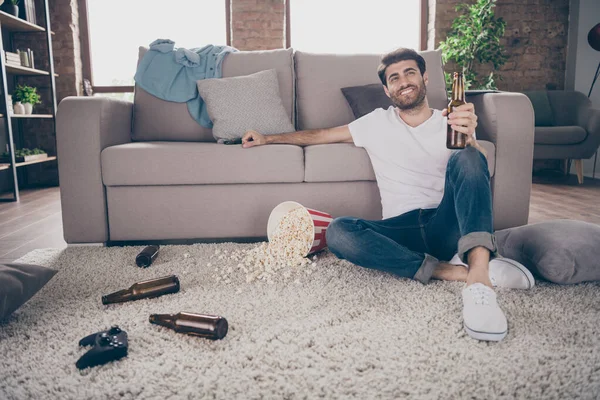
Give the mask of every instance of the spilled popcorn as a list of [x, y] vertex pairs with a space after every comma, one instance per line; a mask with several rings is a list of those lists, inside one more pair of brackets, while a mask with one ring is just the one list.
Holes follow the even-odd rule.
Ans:
[[[247, 250], [232, 251], [229, 255], [226, 250], [216, 250], [214, 256], [220, 260], [228, 258], [233, 264], [237, 263], [235, 267], [230, 265], [215, 269], [215, 281], [227, 284], [231, 283], [232, 274], [241, 272], [245, 274], [245, 279], [247, 283], [255, 281], [263, 281], [269, 284], [275, 284], [274, 280], [279, 277], [286, 281], [299, 272], [303, 272], [308, 275], [316, 269], [317, 256], [313, 256], [312, 261], [305, 256], [312, 245], [314, 232], [312, 219], [301, 207], [289, 212], [282, 217], [270, 241], [262, 243], [254, 248]], [[212, 263], [208, 263], [206, 267], [211, 267]], [[294, 283], [300, 283], [297, 278]]]

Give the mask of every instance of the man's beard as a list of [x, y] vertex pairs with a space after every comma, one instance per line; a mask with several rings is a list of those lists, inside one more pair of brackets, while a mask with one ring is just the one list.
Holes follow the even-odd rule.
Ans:
[[[422, 84], [417, 87], [413, 85], [409, 86], [390, 94], [392, 102], [401, 110], [409, 110], [417, 108], [422, 105], [425, 99], [426, 95], [426, 88], [424, 84]], [[401, 92], [412, 87], [415, 91], [412, 92], [410, 97], [407, 97], [400, 95]]]

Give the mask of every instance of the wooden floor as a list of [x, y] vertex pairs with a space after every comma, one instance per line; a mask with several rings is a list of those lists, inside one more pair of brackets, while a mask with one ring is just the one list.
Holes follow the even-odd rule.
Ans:
[[584, 184], [578, 185], [576, 175], [563, 176], [559, 174], [551, 174], [547, 176], [534, 176], [530, 205], [529, 224], [554, 219], [571, 219], [584, 221], [600, 225], [600, 179], [584, 178]]
[[63, 248], [67, 246], [63, 238], [62, 227], [62, 220], [59, 187], [32, 190], [21, 190], [19, 202], [6, 202], [0, 203], [0, 262], [9, 262], [21, 257], [31, 251], [40, 248]]
[[[0, 262], [9, 262], [19, 258], [33, 250], [41, 248], [63, 248], [67, 246], [63, 238], [59, 187], [21, 191], [21, 202], [0, 203]], [[574, 174], [567, 177], [557, 174], [544, 176], [534, 176], [530, 207], [529, 224], [548, 220], [565, 218], [586, 221], [600, 225], [600, 179], [586, 178], [583, 185], [578, 185]]]

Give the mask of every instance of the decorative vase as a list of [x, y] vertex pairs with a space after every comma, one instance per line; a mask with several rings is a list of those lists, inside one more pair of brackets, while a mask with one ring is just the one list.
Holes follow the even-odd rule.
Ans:
[[24, 112], [27, 116], [28, 115], [32, 114], [33, 108], [33, 104], [29, 103], [25, 103], [23, 104], [24, 108]]
[[16, 115], [20, 115], [25, 114], [25, 106], [20, 102], [15, 102], [14, 107], [14, 114]]
[[11, 12], [11, 14], [18, 18], [19, 12], [19, 6], [17, 5], [11, 5], [11, 7], [9, 8]]

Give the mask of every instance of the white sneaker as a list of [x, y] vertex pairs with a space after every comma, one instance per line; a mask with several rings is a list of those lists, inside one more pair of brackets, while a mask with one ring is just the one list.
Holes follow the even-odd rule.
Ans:
[[462, 291], [463, 301], [463, 319], [465, 329], [469, 336], [475, 339], [485, 341], [500, 341], [507, 335], [507, 320], [503, 312], [498, 305], [495, 292], [489, 287], [480, 283], [475, 283], [468, 286]]
[[[532, 274], [526, 267], [514, 260], [502, 257], [498, 257], [491, 260], [489, 264], [489, 276], [492, 286], [501, 288], [520, 289], [531, 289], [536, 284]], [[461, 265], [467, 268], [467, 264], [463, 264], [457, 254], [447, 263], [455, 265]]]

